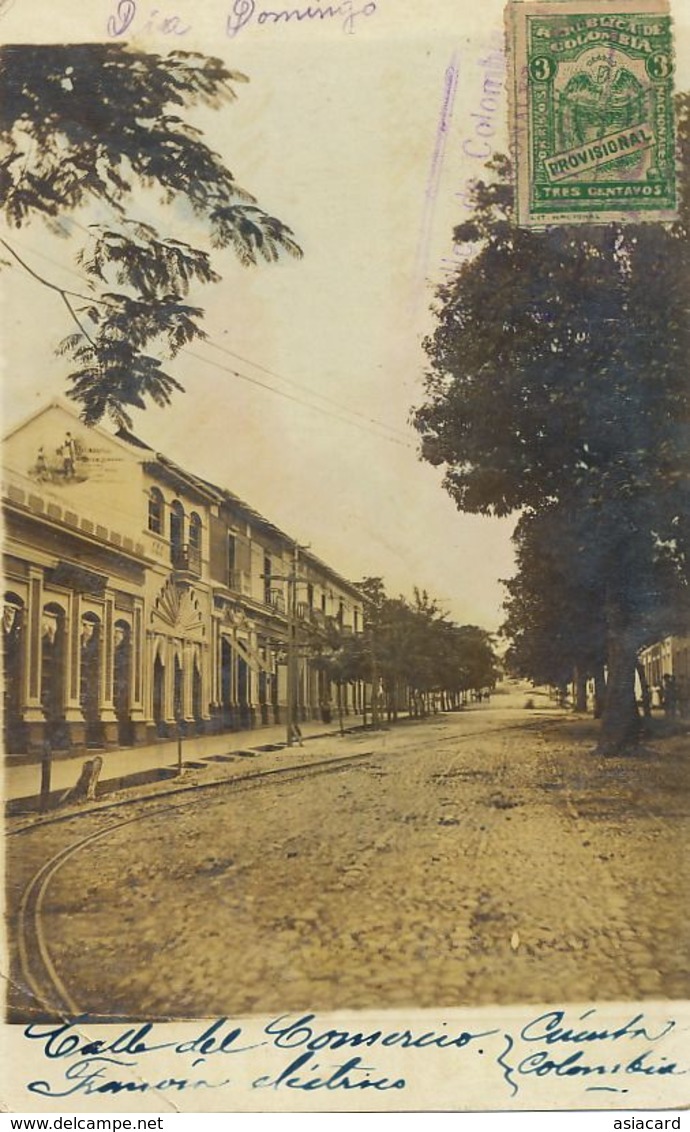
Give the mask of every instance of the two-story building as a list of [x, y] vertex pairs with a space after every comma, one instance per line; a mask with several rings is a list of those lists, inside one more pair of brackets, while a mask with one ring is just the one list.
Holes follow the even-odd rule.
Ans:
[[658, 641], [642, 650], [639, 658], [642, 665], [646, 681], [655, 698], [654, 703], [658, 707], [664, 695], [664, 687], [667, 680], [672, 679], [675, 686], [679, 709], [685, 716], [690, 708], [690, 637], [685, 636], [671, 635]]
[[[302, 719], [326, 712], [335, 695], [320, 659], [340, 634], [362, 631], [362, 598], [357, 588], [230, 492], [189, 473], [130, 434], [87, 427], [70, 407], [55, 401], [9, 433], [4, 442], [5, 589], [3, 622], [6, 750], [36, 755], [49, 743], [54, 750], [133, 745], [175, 735], [248, 728], [286, 719], [288, 627], [296, 624], [295, 700]], [[336, 689], [346, 714], [361, 710], [363, 690], [357, 683]]]

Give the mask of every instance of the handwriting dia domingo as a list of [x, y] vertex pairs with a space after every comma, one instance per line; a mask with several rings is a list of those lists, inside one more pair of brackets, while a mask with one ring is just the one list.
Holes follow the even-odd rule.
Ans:
[[272, 10], [258, 7], [254, 0], [235, 0], [231, 13], [228, 17], [226, 27], [227, 35], [234, 38], [243, 29], [253, 22], [261, 26], [293, 22], [308, 22], [339, 19], [344, 32], [354, 34], [359, 17], [369, 17], [375, 14], [378, 5], [372, 0], [357, 10], [351, 0], [346, 0], [335, 6], [320, 6], [316, 5], [303, 8], [281, 9]]
[[[257, 4], [255, 0], [234, 0], [225, 19], [225, 34], [230, 38], [234, 38], [247, 27], [254, 25], [262, 28], [292, 24], [339, 23], [343, 32], [353, 35], [361, 19], [373, 16], [377, 10], [377, 2], [369, 0], [360, 7], [355, 7], [354, 0], [343, 0], [339, 3], [326, 5], [317, 4], [302, 6], [268, 8]], [[131, 29], [144, 34], [158, 33], [167, 36], [183, 36], [192, 30], [192, 25], [185, 22], [176, 14], [163, 14], [158, 8], [146, 10], [134, 0], [118, 0], [114, 13], [108, 18], [107, 27], [109, 36], [116, 38], [123, 36]]]

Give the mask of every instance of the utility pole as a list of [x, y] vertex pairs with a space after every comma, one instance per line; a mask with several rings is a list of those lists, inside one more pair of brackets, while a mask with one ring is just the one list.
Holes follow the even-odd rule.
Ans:
[[373, 730], [378, 730], [380, 725], [378, 692], [379, 680], [378, 660], [376, 652], [376, 643], [373, 625], [370, 631], [370, 651], [372, 690], [371, 714]]
[[291, 568], [287, 575], [270, 574], [271, 580], [287, 582], [287, 708], [286, 731], [287, 747], [294, 745], [298, 705], [298, 630], [297, 603], [297, 583], [307, 580], [298, 576], [299, 554], [300, 547], [296, 542], [293, 546]]

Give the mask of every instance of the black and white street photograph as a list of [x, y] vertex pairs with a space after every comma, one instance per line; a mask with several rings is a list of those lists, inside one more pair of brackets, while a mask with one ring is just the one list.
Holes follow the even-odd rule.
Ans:
[[353, 0], [327, 5], [121, 0], [26, 4], [0, 2], [0, 272], [3, 312], [3, 719], [5, 830], [5, 1111], [286, 1111], [679, 1108], [689, 1103], [690, 946], [690, 13], [681, 0], [490, 0], [475, 11], [452, 0]]

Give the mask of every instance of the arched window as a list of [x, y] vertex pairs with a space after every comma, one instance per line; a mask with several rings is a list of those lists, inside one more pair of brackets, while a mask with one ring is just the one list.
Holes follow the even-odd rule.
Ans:
[[196, 512], [192, 512], [190, 516], [189, 533], [189, 544], [191, 549], [201, 551], [201, 542], [202, 522], [199, 516]]
[[[94, 724], [99, 719], [100, 649], [100, 621], [96, 614], [87, 611], [81, 619], [80, 650], [80, 705], [87, 724]], [[87, 730], [87, 739], [96, 737], [89, 735]]]
[[163, 518], [164, 502], [162, 494], [157, 487], [152, 487], [149, 492], [148, 513], [148, 528], [151, 532], [159, 535], [163, 533]]
[[63, 691], [64, 687], [63, 652], [65, 613], [61, 606], [56, 603], [48, 603], [43, 607], [41, 615], [41, 702], [46, 719], [51, 725], [63, 717]]
[[7, 750], [12, 753], [21, 748], [21, 677], [22, 663], [21, 659], [24, 609], [24, 603], [21, 597], [13, 592], [9, 591], [4, 594], [3, 621], [3, 657], [4, 663], [3, 712]]
[[24, 603], [21, 597], [12, 591], [7, 591], [4, 595], [3, 618], [3, 628], [5, 640], [18, 636], [21, 628], [24, 609]]
[[171, 559], [174, 564], [179, 563], [183, 557], [184, 543], [184, 511], [181, 503], [177, 499], [171, 504], [170, 513], [170, 529]]
[[189, 525], [189, 569], [193, 572], [200, 573], [201, 569], [201, 554], [202, 524], [201, 519], [196, 512], [192, 512], [190, 516]]
[[113, 666], [113, 702], [118, 724], [118, 737], [121, 745], [130, 744], [132, 740], [131, 729], [129, 725], [131, 666], [131, 627], [126, 621], [120, 619], [115, 622], [113, 634], [114, 651]]

